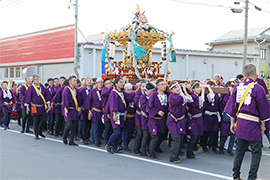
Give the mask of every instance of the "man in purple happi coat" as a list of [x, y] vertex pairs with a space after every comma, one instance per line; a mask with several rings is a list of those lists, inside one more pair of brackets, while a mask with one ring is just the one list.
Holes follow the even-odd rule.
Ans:
[[2, 110], [4, 114], [4, 130], [10, 129], [9, 126], [10, 120], [13, 104], [14, 102], [15, 104], [15, 97], [12, 91], [8, 89], [8, 83], [7, 81], [3, 81], [1, 84], [2, 88], [3, 88], [1, 92], [0, 90], [0, 105], [2, 106]]
[[90, 143], [90, 135], [91, 123], [91, 119], [88, 119], [88, 109], [85, 109], [83, 106], [86, 101], [86, 100], [92, 89], [91, 82], [92, 84], [92, 79], [90, 77], [86, 77], [85, 79], [85, 83], [86, 87], [79, 89], [79, 96], [82, 106], [82, 112], [80, 117], [81, 121], [81, 130], [82, 134], [83, 144], [88, 145], [86, 144]]
[[175, 163], [181, 163], [181, 159], [177, 157], [182, 154], [181, 148], [183, 137], [184, 134], [185, 136], [185, 124], [186, 104], [187, 102], [191, 102], [192, 100], [191, 96], [187, 93], [186, 88], [183, 84], [182, 88], [183, 86], [183, 92], [181, 87], [179, 86], [177, 82], [172, 82], [168, 85], [171, 91], [171, 93], [168, 100], [169, 106], [168, 111], [169, 111], [167, 119], [167, 125], [172, 139], [172, 143], [170, 151], [170, 162]]
[[22, 86], [22, 84], [18, 84], [18, 87], [15, 93], [16, 105], [15, 104], [17, 116], [18, 125], [21, 126], [22, 111], [21, 106], [21, 102], [19, 97], [20, 93], [20, 90]]
[[64, 109], [65, 123], [66, 121], [65, 126], [63, 137], [63, 142], [66, 146], [68, 144], [67, 139], [67, 137], [70, 131], [69, 141], [69, 145], [72, 146], [78, 146], [74, 141], [75, 135], [77, 131], [78, 127], [79, 113], [81, 112], [80, 109], [81, 103], [80, 105], [79, 98], [78, 90], [76, 87], [77, 83], [77, 79], [76, 76], [70, 76], [69, 79], [69, 85], [64, 88], [62, 96], [62, 100]]
[[109, 102], [110, 116], [110, 121], [112, 125], [114, 131], [112, 135], [110, 137], [105, 147], [106, 150], [110, 153], [118, 153], [120, 149], [116, 149], [119, 143], [122, 131], [123, 125], [124, 120], [125, 110], [127, 107], [127, 103], [133, 101], [135, 94], [134, 92], [129, 94], [122, 90], [124, 83], [123, 84], [123, 79], [119, 77], [115, 79], [114, 84], [115, 88], [111, 91], [108, 102]]
[[[49, 134], [51, 135], [55, 135], [55, 126], [56, 116], [56, 112], [55, 112], [56, 110], [54, 107], [51, 111], [50, 116], [50, 130]], [[54, 78], [53, 81], [53, 86], [49, 87], [50, 95], [51, 95], [51, 99], [53, 99], [53, 98], [60, 87], [59, 83], [59, 79], [58, 78]], [[57, 108], [58, 111], [60, 109], [58, 108]]]
[[149, 158], [153, 159], [154, 160], [158, 160], [158, 158], [155, 154], [155, 151], [162, 151], [159, 147], [163, 140], [166, 132], [167, 131], [166, 122], [167, 115], [168, 111], [168, 97], [166, 93], [165, 93], [167, 86], [167, 84], [164, 79], [158, 79], [156, 82], [156, 86], [157, 88], [151, 95], [148, 101], [147, 112], [148, 110], [149, 116], [149, 131], [151, 134], [151, 139], [149, 147]]
[[60, 77], [60, 85], [54, 96], [51, 101], [54, 108], [55, 118], [55, 137], [58, 137], [58, 135], [63, 135], [64, 127], [64, 118], [63, 114], [62, 99], [62, 93], [65, 87], [64, 82], [66, 79], [67, 78], [63, 77], [64, 76]]
[[109, 78], [105, 78], [107, 79], [104, 79], [104, 87], [103, 87], [101, 92], [102, 100], [102, 104], [103, 110], [102, 110], [104, 121], [104, 137], [105, 143], [107, 143], [109, 139], [110, 135], [111, 137], [112, 131], [113, 131], [112, 126], [110, 122], [110, 113], [108, 100], [110, 93], [113, 88], [113, 84]]
[[[22, 86], [20, 90], [19, 97], [21, 102], [22, 114], [22, 128], [21, 133], [25, 133], [24, 132], [28, 133], [32, 133], [33, 132], [29, 130], [31, 123], [32, 125], [33, 117], [32, 118], [31, 113], [27, 114], [26, 111], [26, 106], [24, 104], [24, 98], [26, 94], [29, 87], [31, 86], [32, 82], [32, 78], [30, 77], [26, 77], [25, 80], [26, 83], [23, 85]], [[31, 112], [31, 108], [30, 107], [30, 110]], [[31, 107], [31, 105], [29, 106]], [[25, 126], [26, 124], [26, 128]]]
[[88, 109], [88, 119], [91, 120], [92, 124], [91, 131], [91, 135], [89, 136], [92, 136], [96, 147], [100, 147], [101, 141], [100, 143], [100, 139], [102, 132], [101, 118], [102, 116], [102, 101], [101, 92], [103, 85], [103, 79], [99, 78], [96, 81], [96, 88], [91, 90], [86, 99], [84, 102], [84, 107], [87, 111]]
[[[240, 179], [240, 171], [246, 148], [250, 145], [251, 149], [252, 157], [248, 180], [253, 180], [257, 178], [257, 171], [258, 171], [262, 153], [261, 146], [262, 137], [262, 133], [265, 129], [265, 121], [269, 120], [270, 116], [269, 107], [269, 101], [268, 101], [263, 88], [258, 84], [252, 85], [245, 98], [243, 104], [238, 112], [238, 107], [243, 95], [249, 84], [256, 81], [257, 77], [256, 66], [251, 63], [244, 66], [244, 75], [246, 78], [244, 81], [236, 85], [231, 96], [225, 108], [225, 112], [231, 116], [231, 125], [230, 130], [234, 133], [237, 139], [236, 144], [236, 155], [234, 160], [233, 169], [233, 179]], [[237, 123], [235, 128], [235, 119]]]
[[[122, 138], [123, 148], [125, 152], [129, 153], [133, 152], [128, 148], [128, 146], [132, 137], [133, 131], [134, 133], [135, 123], [135, 115], [136, 109], [134, 101], [127, 103], [127, 109], [125, 113], [124, 120], [124, 124], [122, 134]], [[124, 89], [126, 93], [131, 93], [133, 92], [133, 88], [132, 84], [128, 83], [126, 85], [125, 83]]]
[[188, 135], [192, 136], [188, 144], [187, 149], [186, 157], [189, 159], [196, 159], [196, 157], [194, 153], [193, 154], [193, 150], [196, 146], [196, 143], [198, 139], [199, 136], [203, 135], [203, 116], [202, 118], [203, 107], [205, 95], [205, 86], [199, 84], [201, 83], [197, 82], [196, 82], [192, 84], [191, 88], [192, 94], [190, 95], [192, 98], [192, 102], [188, 103], [188, 113], [186, 125], [187, 129], [187, 135]]
[[[134, 101], [136, 109], [135, 117], [135, 121], [136, 135], [134, 143], [134, 153], [135, 155], [139, 155], [141, 154], [139, 148], [140, 150], [141, 144], [141, 143], [143, 135], [141, 123], [141, 111], [139, 105], [139, 101], [140, 97], [143, 93], [145, 90], [146, 82], [147, 81], [143, 80], [137, 85], [139, 86], [139, 90], [136, 93], [135, 98], [134, 96]], [[148, 131], [148, 128], [147, 129]]]
[[141, 119], [140, 125], [138, 129], [140, 128], [142, 132], [141, 149], [141, 156], [145, 158], [147, 158], [147, 149], [149, 149], [150, 137], [149, 129], [148, 126], [149, 114], [147, 110], [148, 102], [149, 98], [154, 91], [155, 91], [155, 87], [153, 84], [149, 83], [147, 83], [144, 89], [145, 90], [141, 92], [144, 93], [140, 96], [139, 103], [139, 107], [141, 116], [140, 121]]
[[[204, 152], [209, 152], [207, 148], [207, 142], [210, 135], [210, 133], [212, 133], [213, 145], [212, 151], [217, 154], [218, 154], [217, 148], [218, 140], [219, 122], [218, 118], [219, 108], [219, 98], [218, 94], [214, 94], [211, 88], [209, 88], [210, 92], [211, 93], [208, 93], [205, 99], [204, 105], [204, 110], [203, 123], [204, 133], [202, 141], [202, 147]], [[212, 81], [208, 81], [207, 84], [212, 87], [216, 86], [214, 85], [216, 84]]]
[[33, 123], [34, 127], [35, 139], [38, 140], [40, 136], [44, 138], [46, 137], [42, 134], [42, 129], [44, 126], [46, 122], [46, 111], [48, 111], [51, 109], [50, 104], [50, 95], [47, 89], [40, 82], [40, 76], [36, 74], [34, 75], [33, 76], [33, 84], [29, 87], [27, 92], [23, 100], [26, 107], [26, 112], [30, 114], [30, 104], [31, 106], [31, 113], [33, 117]]

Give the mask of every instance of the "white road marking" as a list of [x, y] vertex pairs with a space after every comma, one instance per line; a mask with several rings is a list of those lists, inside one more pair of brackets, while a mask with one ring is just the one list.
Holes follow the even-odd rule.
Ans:
[[[169, 167], [183, 170], [200, 174], [206, 175], [223, 179], [231, 180], [233, 178], [231, 177], [222, 175], [205, 171], [199, 170], [194, 169], [181, 166], [176, 165], [153, 160], [147, 159], [140, 157], [124, 154], [115, 154], [115, 155], [129, 158], [134, 159], [151, 163], [160, 165]], [[90, 149], [97, 151], [107, 153], [107, 151], [103, 149], [93, 147], [84, 145], [79, 145], [79, 147]], [[53, 142], [63, 143], [63, 141], [46, 137], [44, 140], [55, 141]], [[12, 132], [16, 133], [18, 134], [22, 134], [18, 131], [12, 130], [7, 130], [5, 131]], [[23, 135], [34, 137], [34, 135], [33, 134], [25, 133]], [[270, 154], [262, 154], [265, 155], [270, 156]]]

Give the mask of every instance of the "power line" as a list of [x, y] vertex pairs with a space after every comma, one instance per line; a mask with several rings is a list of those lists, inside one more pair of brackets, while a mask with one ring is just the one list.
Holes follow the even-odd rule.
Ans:
[[[233, 9], [233, 7], [231, 6], [227, 6], [216, 4], [210, 4], [198, 2], [194, 2], [182, 0], [171, 0], [171, 1], [183, 3], [188, 4], [203, 6], [212, 7], [216, 7], [229, 9]], [[260, 11], [264, 11], [265, 13], [269, 13], [270, 15], [270, 11], [263, 9], [254, 4], [249, 2], [249, 4], [253, 5], [255, 8], [256, 9]], [[246, 2], [243, 0], [238, 0], [241, 2]]]
[[215, 4], [214, 6], [214, 4], [210, 4], [198, 2], [193, 2], [181, 0], [170, 0], [173, 1], [183, 3], [195, 5], [205, 6], [210, 7], [217, 7], [231, 9], [232, 7], [231, 6], [227, 6]]
[[[14, 0], [10, 2], [9, 0], [9, 3], [2, 6], [0, 6], [0, 10], [7, 9], [17, 5], [23, 2], [24, 1], [26, 0]], [[0, 0], [0, 1], [5, 2], [1, 0]]]

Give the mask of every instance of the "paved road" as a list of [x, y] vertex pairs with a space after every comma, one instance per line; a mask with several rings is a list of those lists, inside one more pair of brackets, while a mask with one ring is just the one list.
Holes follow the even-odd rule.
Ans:
[[[169, 163], [169, 149], [166, 141], [162, 145], [163, 153], [158, 154], [160, 161], [154, 161], [125, 153], [116, 155], [106, 153], [104, 147], [99, 148], [89, 145], [81, 145], [77, 147], [64, 146], [60, 137], [55, 139], [52, 135], [38, 141], [34, 140], [33, 134], [19, 134], [20, 127], [15, 124], [11, 124], [11, 130], [5, 131], [0, 127], [0, 179], [91, 179], [157, 179], [180, 179], [187, 180], [191, 179], [206, 180], [231, 179], [233, 157], [226, 155], [217, 155], [213, 153], [204, 153], [200, 150], [196, 152], [197, 160], [189, 160], [182, 156], [182, 162], [176, 165]], [[263, 142], [267, 147], [263, 147], [263, 153], [258, 179], [263, 180], [270, 179], [270, 151], [268, 141]], [[247, 152], [242, 167], [242, 178], [246, 179], [248, 173], [251, 154]]]

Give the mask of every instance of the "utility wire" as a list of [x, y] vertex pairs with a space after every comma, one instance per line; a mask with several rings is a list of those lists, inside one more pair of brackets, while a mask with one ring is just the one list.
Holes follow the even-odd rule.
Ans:
[[[218, 7], [223, 8], [230, 9], [234, 8], [231, 6], [227, 6], [215, 4], [210, 4], [198, 2], [194, 2], [182, 0], [170, 0], [176, 2], [189, 4], [202, 6], [213, 7]], [[255, 9], [259, 10], [260, 8], [260, 10], [270, 14], [270, 11], [263, 9], [254, 4], [249, 2], [249, 4], [253, 5], [255, 8]], [[243, 0], [238, 0], [241, 2], [246, 2]]]
[[[7, 9], [19, 4], [23, 2], [24, 1], [26, 0], [14, 0], [10, 2], [9, 3], [2, 6], [0, 6], [0, 10]], [[5, 1], [0, 0], [3, 2]]]

